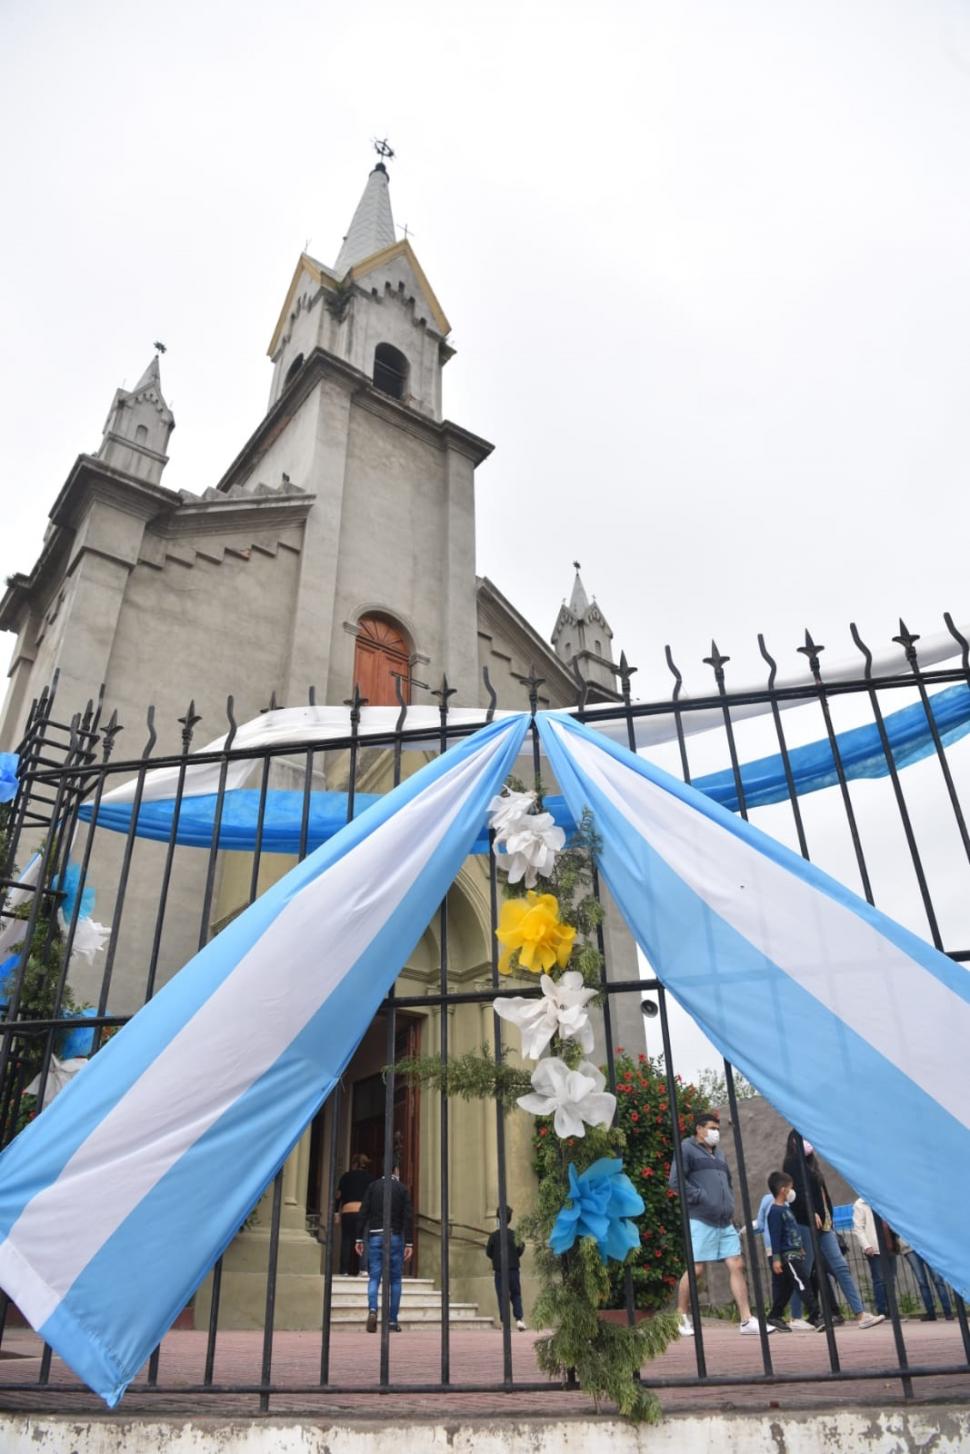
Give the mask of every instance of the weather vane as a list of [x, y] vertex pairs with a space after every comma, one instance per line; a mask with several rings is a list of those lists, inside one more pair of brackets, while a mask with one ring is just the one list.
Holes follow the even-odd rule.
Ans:
[[387, 139], [373, 139], [373, 145], [375, 150], [382, 162], [393, 159], [396, 154]]
[[167, 350], [166, 345], [157, 340], [153, 342], [153, 346], [158, 353], [162, 356]]
[[577, 571], [578, 572], [581, 568], [580, 562], [578, 560], [574, 560], [572, 564]]

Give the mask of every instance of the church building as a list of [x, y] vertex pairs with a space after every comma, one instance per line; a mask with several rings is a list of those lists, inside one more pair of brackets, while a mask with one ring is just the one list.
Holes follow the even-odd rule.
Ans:
[[[527, 705], [520, 678], [536, 668], [542, 706], [572, 706], [581, 677], [593, 702], [619, 699], [610, 626], [577, 572], [548, 642], [488, 578], [475, 575], [475, 475], [493, 445], [443, 414], [442, 371], [453, 355], [450, 323], [407, 238], [396, 237], [384, 159], [373, 168], [333, 265], [300, 255], [269, 344], [272, 375], [266, 412], [220, 479], [199, 495], [167, 488], [164, 478], [175, 420], [164, 396], [158, 355], [131, 389], [117, 389], [97, 452], [79, 455], [51, 508], [49, 526], [32, 569], [10, 578], [0, 606], [0, 629], [17, 633], [0, 727], [0, 749], [15, 750], [32, 702], [58, 672], [58, 718], [66, 721], [105, 685], [105, 703], [125, 727], [126, 758], [140, 752], [148, 704], [154, 704], [159, 751], [179, 751], [180, 722], [191, 699], [200, 718], [195, 747], [226, 731], [225, 700], [232, 694], [239, 723], [274, 704], [343, 703], [358, 691], [372, 705], [425, 701], [446, 675], [457, 706], [487, 706], [484, 668], [503, 708]], [[321, 1252], [314, 1234], [331, 1136], [337, 1136], [339, 1165], [383, 1143], [383, 1029], [376, 1023], [349, 1069], [338, 1126], [325, 1110], [286, 1166], [280, 1326], [319, 1325]], [[452, 1115], [453, 1165], [451, 1282], [457, 1296], [491, 1306], [490, 1272], [482, 1251], [494, 1211], [494, 1107], [462, 1106]], [[119, 936], [108, 1012], [127, 1015], [140, 1007], [164, 846], [138, 840]], [[439, 1238], [433, 1098], [403, 1091], [395, 1126], [418, 1211], [418, 1272], [435, 1278]], [[454, 984], [480, 984], [490, 971], [491, 949], [487, 874], [470, 862], [449, 897], [449, 976]], [[189, 848], [176, 854], [154, 985], [162, 983], [198, 949], [202, 898], [200, 862]], [[238, 1327], [259, 1320], [265, 1264], [265, 1216], [260, 1211], [226, 1257], [222, 1314]], [[222, 852], [215, 903], [203, 938], [247, 905], [251, 859]], [[102, 831], [91, 861], [100, 917], [109, 922], [123, 844]], [[432, 926], [401, 977], [403, 994], [418, 995], [438, 974], [438, 948]], [[399, 1054], [435, 1045], [438, 1009], [400, 1017]], [[490, 1038], [490, 1006], [457, 1014], [450, 1039], [457, 1054]], [[611, 974], [626, 980], [638, 974], [632, 942], [610, 917]], [[510, 1134], [518, 1173], [510, 1194], [530, 1200], [528, 1126]], [[293, 858], [268, 854], [259, 871], [260, 890], [288, 871]], [[73, 988], [80, 997], [97, 998], [103, 955]], [[625, 1044], [643, 1043], [638, 1004], [627, 1006]], [[370, 792], [389, 783], [386, 760], [368, 765]], [[206, 1317], [204, 1289], [196, 1315]]]

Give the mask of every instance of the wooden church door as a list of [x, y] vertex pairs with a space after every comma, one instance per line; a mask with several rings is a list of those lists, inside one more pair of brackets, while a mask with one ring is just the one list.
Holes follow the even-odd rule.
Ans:
[[398, 705], [396, 678], [401, 677], [402, 695], [406, 704], [410, 701], [410, 649], [401, 628], [388, 619], [375, 615], [361, 617], [356, 643], [354, 680], [362, 696], [371, 705]]

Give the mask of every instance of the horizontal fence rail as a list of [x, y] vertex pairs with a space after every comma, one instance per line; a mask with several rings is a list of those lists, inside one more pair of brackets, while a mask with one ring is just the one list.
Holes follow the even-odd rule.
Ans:
[[[90, 1030], [92, 1053], [154, 995], [174, 968], [168, 946], [176, 928], [187, 958], [218, 932], [231, 857], [235, 913], [255, 901], [271, 873], [263, 838], [270, 794], [281, 781], [304, 798], [299, 848], [286, 862], [307, 856], [312, 792], [322, 785], [342, 793], [349, 822], [359, 794], [400, 784], [407, 752], [443, 753], [495, 715], [499, 702], [485, 671], [481, 722], [452, 721], [448, 680], [437, 689], [438, 730], [413, 725], [397, 678], [399, 715], [392, 730], [361, 733], [363, 698], [354, 690], [345, 737], [240, 747], [233, 698], [226, 705], [221, 747], [192, 752], [200, 717], [192, 701], [178, 721], [177, 746], [161, 752], [154, 708], [146, 710], [146, 744], [137, 756], [116, 750], [120, 732], [131, 745], [136, 729], [106, 710], [102, 693], [68, 721], [58, 718], [57, 680], [31, 707], [19, 751], [19, 783], [2, 831], [0, 928], [25, 919], [18, 966], [7, 977], [0, 1027], [0, 1144], [8, 1144], [43, 1100], [65, 1035]], [[385, 1177], [402, 1157], [430, 1200], [416, 1205], [418, 1254], [438, 1239], [429, 1309], [437, 1314], [421, 1378], [393, 1335], [387, 1278], [383, 1280], [375, 1356], [350, 1379], [339, 1351], [347, 1324], [335, 1316], [358, 1283], [342, 1273], [337, 1191], [357, 1111], [352, 1084], [338, 1085], [310, 1133], [308, 1181], [292, 1196], [284, 1166], [264, 1199], [265, 1275], [243, 1374], [225, 1350], [241, 1335], [225, 1328], [226, 1259], [219, 1259], [206, 1283], [207, 1314], [194, 1310], [195, 1336], [175, 1330], [154, 1353], [130, 1393], [142, 1399], [193, 1398], [208, 1409], [246, 1395], [259, 1412], [338, 1395], [550, 1392], [512, 1328], [507, 1257], [501, 1257], [500, 1353], [489, 1377], [468, 1378], [468, 1358], [456, 1363], [453, 1297], [456, 1238], [482, 1246], [488, 1228], [456, 1221], [454, 1153], [458, 1112], [440, 1095], [418, 1146], [405, 1144], [418, 1122], [395, 1065], [418, 1045], [448, 1062], [454, 1049], [453, 1015], [480, 1007], [496, 1064], [506, 1056], [502, 1021], [486, 1010], [498, 996], [540, 994], [535, 985], [500, 978], [496, 938], [501, 881], [493, 848], [482, 867], [488, 948], [474, 972], [455, 958], [463, 929], [447, 896], [428, 931], [435, 961], [422, 969], [423, 991], [399, 984], [386, 998], [373, 1028], [382, 1077], [370, 1117]], [[859, 674], [826, 681], [821, 647], [808, 634], [801, 646], [805, 680], [776, 687], [778, 666], [759, 637], [766, 678], [762, 687], [731, 690], [724, 657], [712, 642], [710, 691], [689, 697], [668, 647], [671, 695], [644, 703], [632, 699], [633, 668], [621, 657], [614, 694], [577, 679], [576, 716], [592, 725], [608, 726], [635, 751], [640, 722], [667, 719], [671, 763], [686, 783], [695, 778], [696, 724], [706, 722], [704, 754], [731, 772], [739, 814], [749, 817], [740, 744], [758, 707], [761, 754], [779, 755], [787, 792], [766, 829], [785, 835], [807, 860], [812, 832], [792, 768], [792, 709], [811, 709], [817, 738], [830, 747], [834, 781], [826, 791], [827, 829], [847, 839], [855, 887], [876, 904], [872, 843], [860, 818], [858, 789], [842, 760], [835, 707], [849, 701], [863, 724], [876, 729], [885, 761], [883, 809], [892, 814], [901, 860], [923, 917], [918, 931], [958, 962], [970, 959], [970, 931], [948, 944], [938, 896], [970, 874], [970, 842], [954, 750], [937, 728], [929, 698], [942, 688], [970, 684], [970, 645], [946, 616], [959, 664], [922, 668], [915, 636], [899, 625], [906, 668], [875, 674], [872, 654], [853, 626]], [[643, 1368], [643, 1385], [661, 1389], [895, 1380], [907, 1398], [920, 1380], [970, 1372], [970, 1332], [963, 1300], [930, 1280], [930, 1307], [946, 1293], [955, 1329], [944, 1359], [912, 1360], [905, 1316], [928, 1306], [905, 1258], [885, 1289], [893, 1349], [843, 1368], [836, 1296], [820, 1277], [825, 1329], [824, 1367], [776, 1368], [765, 1319], [771, 1277], [759, 1242], [748, 1231], [747, 1278], [760, 1330], [757, 1358], [746, 1372], [714, 1364], [705, 1291], [685, 1258], [694, 1329], [688, 1374]], [[677, 1077], [668, 1001], [659, 979], [614, 965], [602, 927], [597, 942], [603, 954], [601, 1054], [610, 1090], [617, 1090], [617, 1024], [645, 1024], [666, 1090], [675, 1163], [681, 1172]], [[939, 792], [956, 849], [941, 869], [886, 729], [886, 717], [910, 699], [924, 708]], [[281, 1369], [279, 1359], [293, 1207], [302, 1197], [318, 1245], [323, 1294], [318, 1328], [300, 1335], [313, 1356]], [[0, 1404], [78, 1395], [80, 1386], [45, 1346], [32, 1378], [20, 1377], [15, 1310], [0, 1296], [0, 1367]], [[69, 976], [87, 886], [111, 903], [111, 929], [84, 1021], [78, 1020]], [[255, 844], [242, 867], [218, 845], [231, 765], [246, 763], [257, 792]], [[207, 762], [217, 773], [211, 842], [192, 851], [177, 844], [188, 768]], [[148, 773], [164, 766], [174, 772], [172, 831], [149, 851], [135, 831]], [[764, 1188], [748, 1179], [738, 1083], [725, 1061], [724, 1083], [741, 1221], [750, 1230]], [[486, 1181], [504, 1208], [510, 1184], [509, 1113], [496, 1103]], [[101, 826], [97, 810], [107, 792], [133, 781], [131, 826], [120, 835]], [[533, 723], [527, 774], [545, 794], [552, 790]], [[866, 1301], [872, 1304], [870, 1269], [848, 1233], [851, 1265]], [[533, 669], [522, 681], [521, 710], [536, 714], [543, 684]], [[633, 1278], [626, 1275], [620, 1316], [638, 1317]], [[70, 864], [79, 872], [68, 913], [62, 886]], [[34, 853], [39, 857], [31, 883], [19, 878]], [[185, 917], [192, 902], [191, 944], [185, 945]], [[386, 1200], [384, 1258], [389, 1255], [390, 1221]], [[80, 819], [81, 804], [92, 805], [93, 822]], [[680, 1235], [689, 1237], [684, 1204]]]

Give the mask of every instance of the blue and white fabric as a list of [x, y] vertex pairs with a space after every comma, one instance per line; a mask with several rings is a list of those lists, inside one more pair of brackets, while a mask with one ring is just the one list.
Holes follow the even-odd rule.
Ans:
[[[177, 779], [176, 769], [163, 769], [146, 780], [137, 818], [137, 836], [168, 843], [177, 816], [175, 841], [182, 846], [210, 847], [219, 815], [218, 846], [227, 850], [292, 853], [315, 848], [341, 830], [347, 819], [348, 794], [344, 791], [271, 789], [265, 795], [253, 788], [232, 785], [223, 795], [220, 815], [218, 793], [207, 791], [219, 770], [213, 764], [190, 766], [180, 802], [169, 795]], [[921, 702], [885, 716], [884, 725], [896, 768], [924, 759], [935, 750], [931, 726]], [[890, 765], [876, 724], [845, 731], [836, 738], [846, 779], [885, 777]], [[832, 743], [827, 738], [789, 750], [789, 767], [797, 795], [803, 796], [836, 783], [837, 777]], [[748, 808], [786, 800], [790, 789], [780, 753], [740, 765], [742, 787]], [[945, 746], [970, 733], [970, 687], [961, 684], [937, 693], [929, 700], [934, 723]], [[98, 826], [127, 833], [133, 812], [134, 784], [126, 784], [103, 796], [97, 815]], [[695, 789], [736, 811], [739, 805], [734, 771], [727, 769], [694, 780]], [[576, 826], [566, 800], [553, 794], [543, 804], [559, 826], [572, 833]], [[380, 795], [357, 793], [354, 806], [356, 817], [367, 810]], [[233, 763], [230, 783], [242, 782], [251, 770], [251, 761]], [[471, 852], [488, 853], [488, 835], [483, 824]], [[90, 822], [95, 810], [90, 802], [80, 808], [80, 820]], [[599, 736], [604, 727], [617, 728], [619, 719], [595, 726]], [[251, 750], [260, 744], [247, 734]]]
[[691, 788], [561, 713], [538, 718], [547, 756], [575, 817], [590, 807], [601, 841], [600, 872], [657, 976], [718, 1048], [964, 1296], [970, 1296], [970, 1245], [966, 1233], [966, 1209], [970, 1202], [970, 1103], [965, 1065], [970, 1036], [970, 974], [772, 838]]
[[0, 1283], [42, 1337], [112, 1406], [242, 1222], [330, 1091], [457, 873], [486, 811], [514, 764], [529, 719], [522, 716], [491, 725], [423, 768], [262, 895], [167, 984], [0, 1156]]

